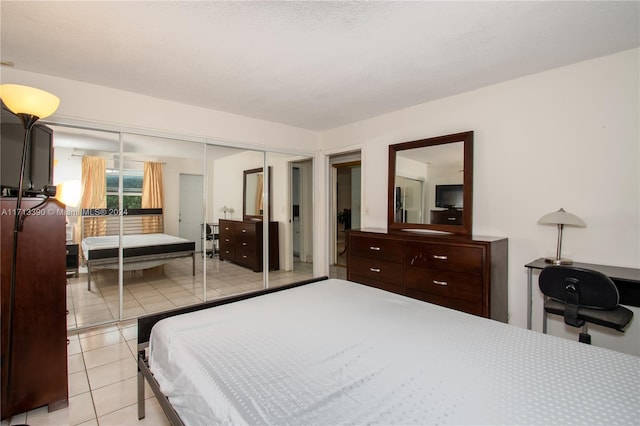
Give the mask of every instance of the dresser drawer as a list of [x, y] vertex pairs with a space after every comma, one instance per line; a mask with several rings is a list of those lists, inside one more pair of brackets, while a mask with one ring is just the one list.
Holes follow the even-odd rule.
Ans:
[[256, 224], [239, 223], [237, 227], [236, 232], [238, 238], [245, 240], [255, 241], [256, 231]]
[[408, 242], [406, 248], [406, 264], [412, 266], [431, 269], [439, 269], [474, 274], [482, 274], [483, 266], [484, 251], [482, 247], [468, 247], [456, 245], [439, 244]]
[[411, 289], [407, 289], [406, 294], [409, 297], [453, 309], [471, 314], [481, 316], [488, 316], [488, 311], [485, 311], [483, 303], [467, 301], [467, 300], [449, 298], [429, 293], [422, 292]]
[[228, 223], [222, 223], [222, 220], [219, 226], [219, 238], [223, 240], [232, 240], [233, 238], [234, 233], [233, 231], [234, 227], [232, 224]]
[[231, 245], [227, 245], [221, 244], [220, 246], [220, 250], [219, 255], [221, 259], [225, 260], [234, 260], [236, 256], [236, 254], [235, 247]]
[[356, 235], [352, 235], [349, 239], [350, 248], [349, 246], [350, 253], [354, 256], [359, 256], [374, 259], [378, 259], [393, 262], [401, 263], [403, 260], [403, 241], [390, 239], [362, 236]]
[[357, 276], [353, 276], [349, 279], [351, 281], [373, 287], [383, 290], [398, 294], [404, 294], [404, 288], [401, 282], [393, 283], [385, 282], [372, 279], [365, 277]]
[[[255, 251], [250, 248], [242, 247], [238, 247], [240, 248], [236, 248], [236, 256], [237, 261], [249, 266], [252, 267], [256, 264], [257, 260]], [[262, 262], [262, 259], [259, 260]]]
[[482, 275], [477, 274], [467, 274], [454, 272], [445, 270], [427, 269], [412, 267], [407, 267], [405, 275], [405, 282], [407, 289], [440, 296], [450, 298], [466, 300], [472, 302], [481, 302], [483, 295]]
[[402, 264], [356, 256], [352, 256], [349, 267], [352, 275], [355, 275], [378, 281], [388, 282], [401, 285], [403, 278], [403, 268]]
[[236, 244], [233, 235], [222, 235], [221, 233], [219, 242], [221, 249], [233, 247], [235, 247]]
[[247, 251], [251, 250], [255, 251], [257, 242], [254, 238], [246, 237], [241, 235], [236, 239], [235, 243], [238, 250]]

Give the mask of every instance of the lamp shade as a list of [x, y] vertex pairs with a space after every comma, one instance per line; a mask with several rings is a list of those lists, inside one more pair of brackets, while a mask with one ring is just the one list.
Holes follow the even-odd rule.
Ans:
[[81, 195], [81, 182], [78, 180], [74, 180], [70, 181], [67, 181], [57, 184], [56, 198], [62, 203], [70, 207], [77, 207], [80, 201]]
[[39, 89], [21, 85], [11, 84], [2, 84], [0, 87], [0, 97], [6, 106], [15, 114], [24, 114], [37, 117], [41, 119], [49, 116], [57, 110], [60, 102], [59, 98], [52, 94]]
[[549, 225], [565, 225], [579, 227], [587, 227], [584, 221], [575, 215], [566, 211], [562, 207], [558, 210], [547, 214], [542, 217], [538, 220], [538, 224]]

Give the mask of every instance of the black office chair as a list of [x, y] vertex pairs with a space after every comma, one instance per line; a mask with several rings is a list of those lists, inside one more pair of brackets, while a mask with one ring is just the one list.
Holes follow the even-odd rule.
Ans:
[[565, 324], [578, 328], [583, 327], [578, 340], [583, 343], [591, 344], [591, 337], [588, 333], [587, 324], [591, 323], [614, 329], [623, 332], [633, 316], [633, 312], [619, 304], [619, 296], [618, 289], [609, 277], [597, 271], [568, 266], [549, 266], [542, 270], [539, 277], [539, 288], [546, 297], [544, 305], [543, 332], [546, 333], [547, 323], [547, 314], [563, 315]]
[[206, 225], [205, 244], [207, 247], [210, 241], [211, 243], [211, 248], [205, 247], [205, 254], [212, 258], [218, 252], [217, 247], [217, 241], [219, 238], [219, 234], [213, 232], [211, 225], [207, 224]]

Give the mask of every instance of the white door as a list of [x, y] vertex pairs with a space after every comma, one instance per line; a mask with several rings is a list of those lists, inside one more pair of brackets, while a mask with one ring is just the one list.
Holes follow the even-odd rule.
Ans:
[[179, 223], [179, 236], [196, 242], [196, 251], [202, 251], [202, 232], [201, 227], [203, 219], [203, 175], [180, 174], [180, 200]]

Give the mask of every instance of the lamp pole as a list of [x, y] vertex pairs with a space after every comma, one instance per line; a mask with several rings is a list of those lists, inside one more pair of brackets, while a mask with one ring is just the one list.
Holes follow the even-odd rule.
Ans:
[[558, 230], [557, 251], [555, 264], [559, 265], [562, 263], [561, 258], [561, 253], [562, 237], [564, 224], [560, 223], [557, 225], [558, 229]]

